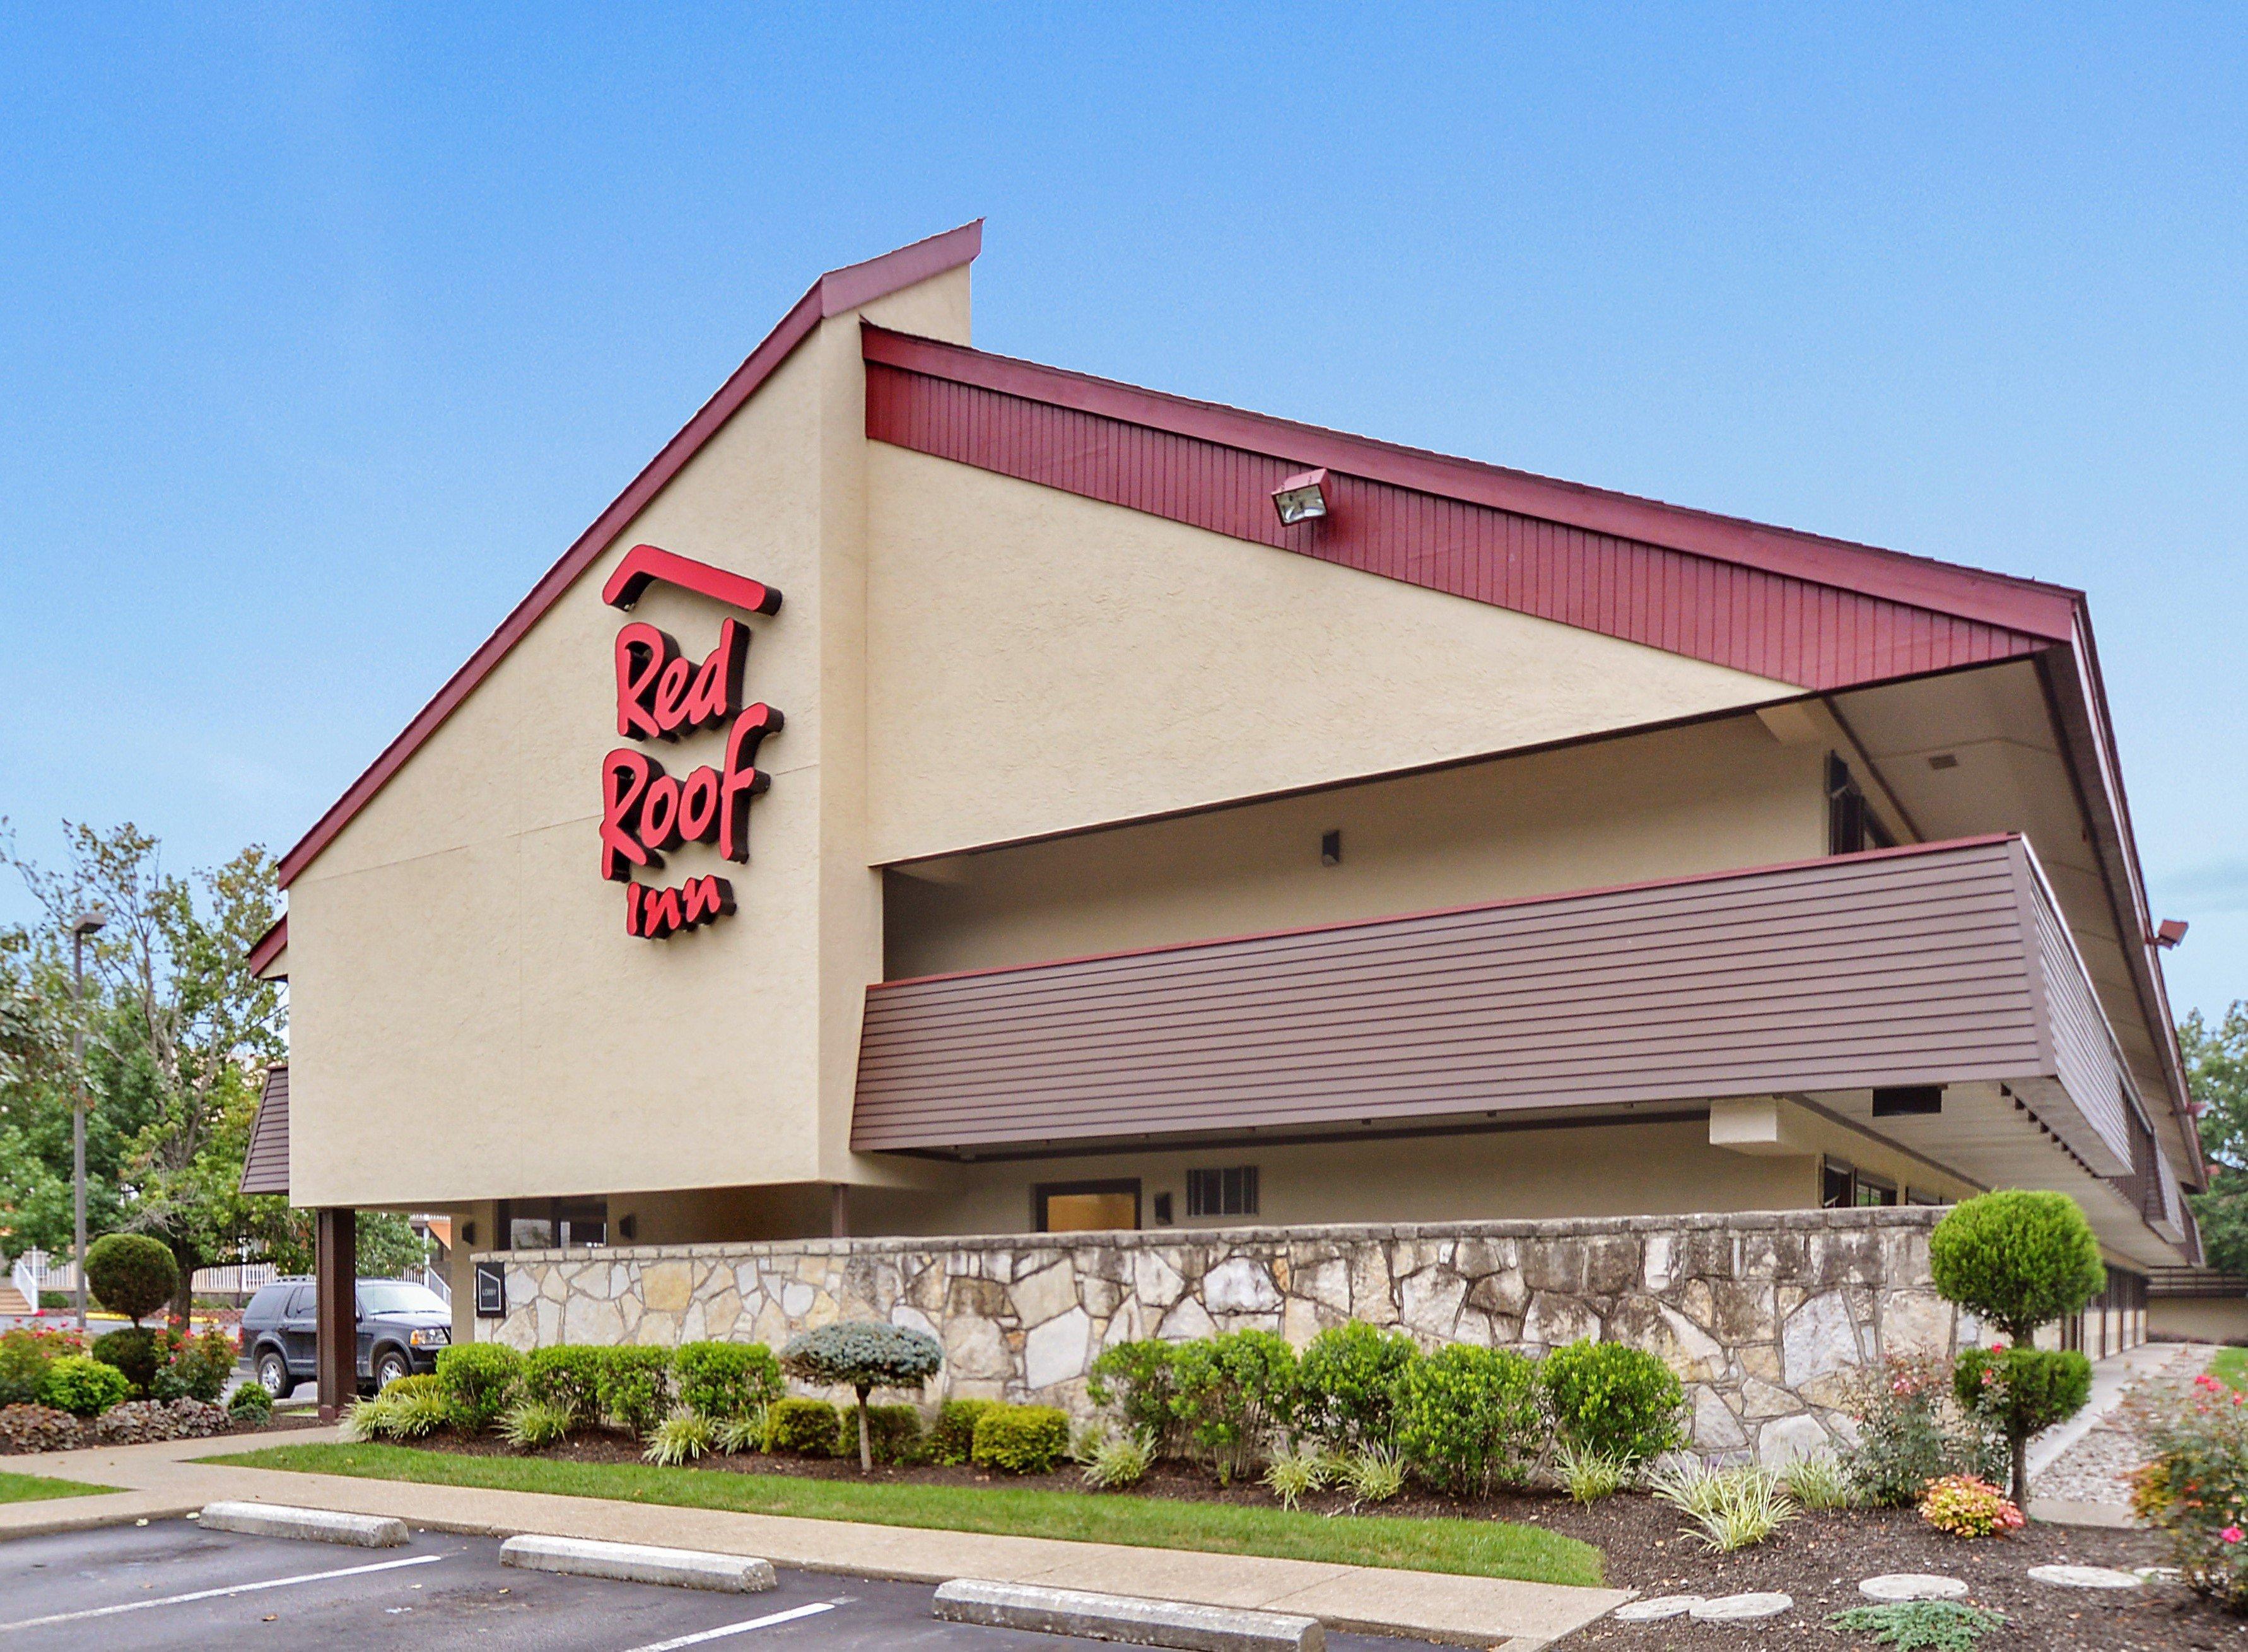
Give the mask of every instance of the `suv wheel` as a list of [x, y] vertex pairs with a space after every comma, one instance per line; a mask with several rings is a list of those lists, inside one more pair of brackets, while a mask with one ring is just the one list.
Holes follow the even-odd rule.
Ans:
[[256, 1363], [257, 1379], [271, 1396], [278, 1400], [286, 1397], [295, 1386], [288, 1372], [285, 1360], [278, 1350], [269, 1347], [260, 1352]]
[[398, 1349], [389, 1348], [381, 1352], [375, 1361], [374, 1379], [378, 1392], [387, 1388], [391, 1383], [408, 1374], [411, 1368], [407, 1355]]

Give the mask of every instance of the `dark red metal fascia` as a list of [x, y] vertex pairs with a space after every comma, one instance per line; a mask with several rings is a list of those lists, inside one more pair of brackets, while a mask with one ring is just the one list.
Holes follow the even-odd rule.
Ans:
[[286, 948], [288, 938], [288, 920], [285, 913], [275, 922], [251, 947], [246, 956], [247, 967], [253, 977], [260, 976]]
[[864, 357], [870, 362], [1288, 461], [1296, 469], [1323, 467], [1425, 493], [1687, 552], [2012, 630], [2050, 642], [2071, 641], [2081, 593], [2062, 587], [1650, 500], [1158, 392], [886, 329], [862, 322]]
[[624, 528], [824, 319], [972, 261], [980, 252], [983, 220], [977, 221], [820, 277], [742, 364], [551, 568], [497, 629], [278, 864], [278, 882], [284, 888], [320, 852]]
[[1683, 888], [1812, 868], [1961, 850], [2022, 840], [2018, 833], [1998, 833], [1881, 849], [1539, 894], [1360, 918], [1282, 928], [894, 979], [869, 984], [868, 993], [950, 980], [977, 978], [1132, 957], [1221, 947], [1241, 943], [1341, 931], [1360, 928], [1653, 890]]

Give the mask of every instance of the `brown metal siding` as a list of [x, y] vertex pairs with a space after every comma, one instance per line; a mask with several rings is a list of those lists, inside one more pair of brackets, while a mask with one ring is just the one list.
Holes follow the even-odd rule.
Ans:
[[867, 430], [872, 439], [1212, 531], [1792, 683], [1822, 689], [2026, 654], [2045, 645], [2039, 637], [1918, 607], [1332, 470], [1329, 515], [1315, 538], [1279, 524], [1269, 495], [1300, 463], [871, 361], [867, 364]]
[[2040, 982], [2049, 1025], [2053, 1073], [2104, 1141], [2125, 1162], [2131, 1162], [2131, 1134], [2121, 1059], [2086, 971], [2042, 878], [2032, 874], [2025, 878], [2034, 917]]
[[2039, 1070], [2040, 1042], [2012, 840], [1985, 841], [1025, 968], [883, 984], [868, 991], [853, 1141], [858, 1150], [888, 1150], [1463, 1114], [1484, 1110], [2000, 1078]]
[[251, 1131], [239, 1189], [244, 1194], [289, 1193], [289, 1086], [287, 1065], [283, 1063], [269, 1069]]

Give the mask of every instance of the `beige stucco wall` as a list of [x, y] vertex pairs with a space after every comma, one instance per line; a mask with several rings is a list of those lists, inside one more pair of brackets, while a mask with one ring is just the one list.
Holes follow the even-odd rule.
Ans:
[[870, 858], [888, 862], [1770, 701], [1799, 691], [1787, 685], [877, 443], [869, 449], [867, 522], [876, 556], [868, 588]]
[[2149, 1300], [2143, 1313], [2148, 1335], [2163, 1340], [2188, 1340], [2248, 1346], [2248, 1299], [2157, 1298]]
[[[1782, 745], [1752, 714], [894, 869], [888, 885], [887, 969], [893, 978], [1384, 915], [1818, 857], [1827, 848], [1822, 748]], [[1320, 840], [1328, 829], [1342, 832], [1341, 864], [1322, 865]]]

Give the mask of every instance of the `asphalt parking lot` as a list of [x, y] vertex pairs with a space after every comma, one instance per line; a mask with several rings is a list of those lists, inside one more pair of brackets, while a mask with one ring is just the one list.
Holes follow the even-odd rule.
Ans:
[[[1028, 1652], [1031, 1649], [1088, 1649], [1103, 1643], [938, 1622], [930, 1614], [930, 1587], [782, 1570], [778, 1589], [757, 1594], [726, 1594], [568, 1577], [501, 1566], [498, 1540], [423, 1532], [401, 1549], [369, 1550], [202, 1531], [190, 1520], [171, 1520], [0, 1543], [0, 1649], [29, 1652], [131, 1645], [139, 1652], [194, 1649], [375, 1648], [406, 1652], [468, 1646], [503, 1652], [665, 1652], [713, 1644], [838, 1652], [898, 1649]], [[1328, 1641], [1336, 1652], [1398, 1652], [1411, 1642], [1338, 1635]]]

